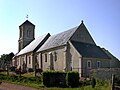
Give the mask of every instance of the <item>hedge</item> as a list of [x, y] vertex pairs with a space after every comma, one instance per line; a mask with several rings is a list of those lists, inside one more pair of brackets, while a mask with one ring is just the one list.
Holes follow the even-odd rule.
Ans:
[[67, 85], [71, 87], [78, 87], [79, 85], [79, 73], [77, 72], [71, 71], [67, 73], [66, 77]]
[[66, 79], [65, 81], [66, 76], [65, 78], [66, 74], [65, 72], [53, 71], [46, 71], [44, 72], [43, 72], [42, 76], [43, 74], [43, 84], [48, 87], [65, 87], [66, 85]]
[[48, 87], [64, 87], [68, 86], [73, 87], [78, 87], [79, 85], [79, 73], [77, 72], [72, 71], [70, 72], [66, 72], [52, 71], [47, 71], [43, 72], [42, 76], [43, 74], [43, 84]]

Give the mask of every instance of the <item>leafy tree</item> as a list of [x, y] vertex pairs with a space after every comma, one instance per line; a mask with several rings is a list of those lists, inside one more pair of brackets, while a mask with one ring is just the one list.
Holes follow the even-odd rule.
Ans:
[[1, 68], [5, 69], [6, 65], [8, 65], [9, 63], [9, 66], [12, 61], [13, 56], [14, 58], [14, 53], [12, 52], [8, 54], [5, 54], [1, 55], [0, 60], [0, 68]]

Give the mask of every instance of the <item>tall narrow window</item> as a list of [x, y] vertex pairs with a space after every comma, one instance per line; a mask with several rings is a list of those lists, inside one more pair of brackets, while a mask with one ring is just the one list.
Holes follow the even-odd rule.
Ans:
[[54, 54], [55, 61], [57, 61], [57, 53], [55, 51]]
[[100, 68], [100, 61], [97, 61], [97, 68]]
[[45, 62], [47, 62], [47, 54], [45, 54]]
[[27, 33], [27, 37], [30, 37], [31, 36], [31, 32], [28, 28]]
[[89, 68], [90, 70], [91, 66], [91, 61], [89, 61], [91, 60], [87, 61], [87, 68]]
[[72, 61], [70, 64], [70, 69], [72, 72]]
[[29, 55], [29, 64], [31, 64], [31, 57]]
[[53, 59], [53, 55], [50, 51], [49, 55], [50, 61], [50, 70], [54, 70], [54, 63]]
[[22, 30], [20, 28], [20, 39], [22, 36]]

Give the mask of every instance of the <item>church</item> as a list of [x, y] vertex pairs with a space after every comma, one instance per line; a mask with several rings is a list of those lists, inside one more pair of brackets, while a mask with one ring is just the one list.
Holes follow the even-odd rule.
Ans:
[[35, 70], [35, 67], [42, 69], [44, 71], [48, 70], [63, 71], [75, 71], [79, 72], [80, 77], [89, 77], [90, 73], [90, 70], [94, 69], [103, 68], [118, 68], [120, 67], [120, 63], [118, 59], [114, 56], [107, 50], [104, 48], [102, 48], [96, 44], [94, 40], [90, 34], [83, 21], [82, 21], [80, 25], [72, 28], [63, 32], [54, 35], [50, 35], [50, 33], [47, 33], [37, 38], [35, 38], [35, 25], [30, 22], [30, 21], [27, 20], [19, 26], [19, 33], [18, 48], [18, 52], [15, 56], [12, 61], [12, 65], [18, 68], [21, 67], [22, 70], [27, 70], [31, 68], [31, 69]]

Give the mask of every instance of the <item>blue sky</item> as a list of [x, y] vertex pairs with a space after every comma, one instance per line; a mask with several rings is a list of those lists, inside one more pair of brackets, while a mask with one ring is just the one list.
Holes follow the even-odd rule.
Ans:
[[120, 30], [120, 0], [11, 0], [0, 0], [0, 55], [2, 54], [6, 54], [12, 52], [16, 53], [18, 50], [19, 27], [26, 19], [26, 15], [28, 14], [29, 16], [28, 20], [32, 22], [32, 23], [36, 25], [35, 32], [37, 37], [44, 34], [48, 33], [48, 32], [52, 34], [52, 35], [69, 29], [73, 27], [78, 26], [81, 22], [81, 20], [84, 20], [84, 22], [87, 28], [97, 44], [98, 45], [107, 49], [114, 55], [118, 58], [120, 59], [120, 42], [119, 38]]

